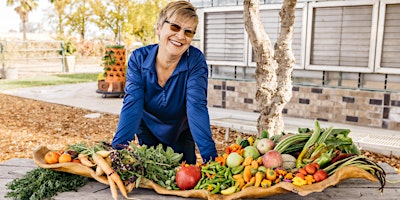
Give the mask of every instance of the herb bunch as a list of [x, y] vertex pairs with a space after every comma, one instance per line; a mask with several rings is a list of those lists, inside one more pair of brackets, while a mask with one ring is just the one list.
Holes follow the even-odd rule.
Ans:
[[88, 178], [86, 177], [52, 170], [38, 167], [28, 172], [20, 178], [14, 179], [13, 181], [6, 184], [7, 189], [12, 190], [6, 194], [5, 198], [9, 198], [17, 200], [21, 199], [30, 200], [36, 200], [51, 199], [60, 192], [73, 191], [77, 191], [78, 188], [84, 186], [87, 182]]
[[136, 187], [138, 187], [142, 178], [149, 179], [167, 189], [179, 190], [175, 182], [176, 170], [184, 154], [175, 153], [171, 147], [164, 148], [162, 144], [155, 146], [148, 147], [146, 144], [139, 147], [131, 143], [127, 148], [111, 152], [112, 168], [118, 173], [122, 180], [131, 183], [136, 182]]

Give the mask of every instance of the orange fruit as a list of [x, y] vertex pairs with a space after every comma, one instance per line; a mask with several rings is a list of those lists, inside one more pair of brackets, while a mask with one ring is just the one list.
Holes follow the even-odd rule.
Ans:
[[59, 163], [70, 162], [72, 161], [72, 159], [71, 155], [67, 153], [62, 153], [64, 154], [61, 154], [58, 160]]
[[57, 152], [53, 151], [50, 151], [46, 153], [44, 157], [45, 162], [48, 164], [54, 164], [58, 162], [60, 156]]

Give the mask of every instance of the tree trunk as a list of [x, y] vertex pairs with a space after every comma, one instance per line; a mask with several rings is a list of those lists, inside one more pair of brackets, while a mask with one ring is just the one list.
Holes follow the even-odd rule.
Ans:
[[284, 131], [284, 124], [282, 114], [283, 108], [290, 99], [292, 95], [292, 90], [291, 75], [294, 64], [294, 58], [291, 47], [294, 21], [294, 11], [297, 0], [284, 0], [280, 14], [281, 20], [281, 29], [279, 37], [275, 46], [275, 53], [269, 38], [265, 31], [261, 20], [259, 8], [259, 0], [244, 0], [244, 17], [245, 27], [254, 50], [257, 65], [256, 70], [256, 85], [257, 89], [255, 97], [260, 115], [258, 119], [257, 129], [260, 136], [263, 131], [268, 131], [270, 136], [278, 134]]

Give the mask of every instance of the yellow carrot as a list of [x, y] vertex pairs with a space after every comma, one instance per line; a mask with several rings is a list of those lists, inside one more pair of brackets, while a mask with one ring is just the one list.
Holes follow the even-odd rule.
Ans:
[[92, 156], [93, 159], [95, 163], [101, 167], [106, 175], [110, 177], [116, 184], [121, 193], [125, 198], [130, 199], [127, 194], [127, 192], [124, 184], [118, 174], [112, 169], [110, 165], [108, 165], [104, 158], [100, 155], [96, 153], [95, 152]]
[[78, 158], [80, 161], [82, 165], [89, 167], [93, 167], [96, 165], [94, 164], [89, 160], [88, 156], [83, 154], [79, 154], [78, 157]]
[[117, 200], [118, 198], [118, 193], [117, 188], [115, 183], [110, 176], [108, 176], [108, 180], [110, 187], [111, 193], [114, 200]]
[[104, 158], [108, 157], [109, 156], [111, 152], [106, 150], [100, 150], [95, 152]]
[[95, 173], [97, 176], [100, 176], [104, 174], [104, 172], [102, 168], [98, 165], [97, 165]]

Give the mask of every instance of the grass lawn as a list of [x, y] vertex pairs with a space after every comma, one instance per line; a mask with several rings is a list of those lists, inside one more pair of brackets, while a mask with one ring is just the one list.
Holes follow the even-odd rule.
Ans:
[[33, 87], [42, 86], [58, 85], [65, 84], [70, 84], [86, 82], [93, 82], [98, 80], [98, 73], [80, 73], [76, 74], [59, 74], [44, 76], [38, 76], [15, 80], [0, 79], [0, 90], [5, 90], [19, 88]]

